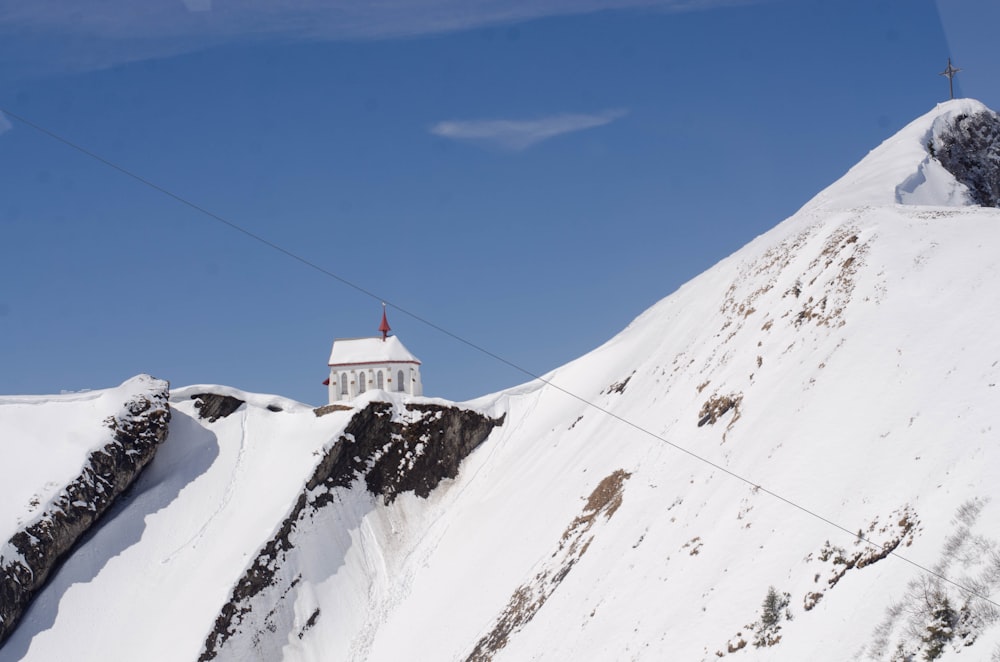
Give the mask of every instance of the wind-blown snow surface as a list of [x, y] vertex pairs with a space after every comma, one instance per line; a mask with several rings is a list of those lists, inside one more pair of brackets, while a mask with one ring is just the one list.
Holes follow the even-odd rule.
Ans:
[[[1000, 442], [993, 419], [1000, 400], [1000, 211], [966, 206], [962, 184], [927, 157], [926, 143], [952, 116], [984, 109], [973, 101], [945, 103], [892, 138], [795, 215], [651, 308], [607, 344], [533, 383], [465, 404], [506, 420], [427, 500], [405, 493], [388, 506], [357, 488], [344, 491], [297, 532], [283, 572], [300, 578], [280, 619], [257, 615], [262, 628], [238, 632], [218, 653], [219, 660], [713, 660], [820, 660], [929, 658], [966, 660], [998, 658], [1000, 627], [993, 607], [767, 493], [773, 492], [912, 561], [997, 598], [1000, 581]], [[65, 565], [0, 652], [0, 660], [195, 660], [236, 580], [285, 517], [321, 453], [348, 423], [350, 411], [319, 417], [295, 403], [240, 393], [249, 404], [215, 423], [197, 419], [189, 396], [216, 386], [174, 392], [171, 434], [126, 503]], [[761, 606], [773, 586], [771, 610]]]

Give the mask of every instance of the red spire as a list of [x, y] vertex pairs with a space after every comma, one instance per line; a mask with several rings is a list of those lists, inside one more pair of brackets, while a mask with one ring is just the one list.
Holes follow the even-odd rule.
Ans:
[[386, 305], [387, 304], [383, 303], [383, 313], [381, 322], [378, 329], [382, 334], [383, 342], [387, 337], [387, 335], [391, 328], [388, 323], [386, 315]]

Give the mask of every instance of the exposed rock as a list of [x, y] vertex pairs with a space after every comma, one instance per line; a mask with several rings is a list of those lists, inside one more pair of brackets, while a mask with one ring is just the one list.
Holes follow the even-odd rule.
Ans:
[[316, 416], [319, 417], [338, 411], [348, 411], [354, 409], [349, 405], [338, 404], [334, 403], [315, 408], [313, 411]]
[[[492, 429], [503, 422], [503, 418], [492, 419], [473, 411], [430, 404], [408, 404], [405, 409], [412, 415], [405, 421], [394, 420], [391, 404], [374, 401], [355, 414], [337, 442], [331, 445], [297, 499], [291, 512], [272, 539], [268, 541], [234, 587], [230, 600], [221, 609], [214, 628], [207, 638], [199, 662], [213, 660], [225, 644], [239, 629], [244, 619], [252, 609], [251, 601], [267, 588], [276, 584], [279, 570], [292, 543], [290, 536], [299, 523], [333, 502], [335, 488], [349, 488], [356, 479], [363, 477], [368, 491], [390, 504], [400, 493], [410, 491], [425, 499], [443, 479], [457, 477], [460, 462], [486, 438]], [[294, 578], [286, 591], [299, 580]]]
[[110, 417], [104, 422], [110, 431], [110, 442], [89, 456], [80, 475], [71, 482], [40, 516], [8, 540], [8, 549], [13, 549], [17, 555], [0, 563], [0, 644], [10, 635], [20, 617], [56, 567], [75, 544], [106, 511], [121, 494], [131, 486], [154, 456], [158, 446], [167, 436], [170, 413], [168, 402], [169, 383], [157, 380], [155, 390], [136, 396], [125, 404], [125, 415]]
[[195, 407], [199, 413], [199, 417], [213, 422], [226, 417], [238, 410], [245, 402], [232, 396], [210, 393], [192, 395], [191, 399], [196, 400]]
[[635, 373], [634, 369], [630, 374], [620, 381], [609, 385], [602, 393], [610, 394], [612, 393], [623, 394], [630, 380]]
[[490, 631], [481, 638], [467, 657], [465, 662], [490, 662], [507, 644], [513, 634], [525, 627], [541, 609], [574, 567], [589, 549], [597, 534], [596, 528], [603, 522], [611, 519], [623, 502], [624, 484], [632, 475], [619, 468], [606, 476], [591, 493], [581, 514], [576, 517], [565, 530], [554, 551], [546, 560], [533, 578], [525, 582], [515, 590], [504, 610], [497, 617]]
[[738, 393], [726, 395], [714, 395], [707, 400], [703, 405], [698, 415], [698, 428], [707, 425], [713, 425], [725, 414], [731, 410], [736, 410], [730, 425], [739, 417], [740, 413], [739, 409], [742, 402], [742, 394]]
[[931, 153], [957, 180], [968, 187], [973, 202], [979, 206], [1000, 207], [1000, 115], [988, 109], [969, 115], [963, 114], [957, 116], [951, 125], [937, 134], [928, 146]]

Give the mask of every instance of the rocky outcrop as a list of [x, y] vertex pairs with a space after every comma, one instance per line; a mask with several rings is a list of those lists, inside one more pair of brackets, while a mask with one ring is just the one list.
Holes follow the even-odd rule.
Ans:
[[[192, 394], [191, 399], [195, 400], [195, 407], [198, 411], [199, 417], [213, 422], [226, 417], [238, 410], [245, 402], [232, 396], [213, 393]], [[279, 407], [276, 411], [280, 411]], [[275, 411], [269, 407], [270, 410]]]
[[[460, 463], [503, 420], [488, 418], [474, 411], [436, 405], [410, 404], [405, 409], [414, 415], [406, 422], [393, 421], [388, 403], [372, 403], [354, 417], [345, 431], [345, 436], [327, 452], [307, 486], [307, 491], [323, 485], [328, 488], [350, 486], [355, 478], [363, 476], [369, 492], [383, 497], [386, 503], [390, 503], [402, 492], [411, 491], [424, 499], [444, 479], [457, 477]], [[321, 507], [325, 502], [322, 498], [317, 500], [317, 507]]]
[[5, 552], [0, 558], [0, 646], [14, 629], [20, 617], [52, 572], [74, 545], [108, 509], [119, 495], [129, 488], [154, 456], [158, 446], [167, 436], [170, 413], [168, 402], [170, 385], [164, 381], [149, 379], [152, 386], [147, 392], [133, 396], [125, 405], [121, 414], [106, 419], [105, 424], [109, 431], [109, 443], [89, 455], [80, 474], [64, 488], [43, 513], [18, 532], [0, 548]]
[[[283, 576], [287, 580], [295, 574], [281, 571], [286, 555], [293, 546], [292, 536], [295, 530], [318, 511], [334, 502], [336, 488], [349, 488], [361, 478], [367, 490], [389, 504], [400, 494], [410, 491], [425, 499], [444, 479], [457, 477], [461, 461], [486, 439], [492, 429], [503, 422], [503, 418], [492, 419], [474, 411], [431, 404], [408, 404], [402, 417], [394, 417], [392, 404], [374, 401], [354, 415], [340, 439], [330, 446], [301, 492], [292, 510], [271, 540], [266, 543], [234, 588], [229, 601], [223, 606], [212, 631], [206, 640], [199, 662], [213, 660], [257, 605], [265, 590], [274, 587], [279, 597], [295, 587], [298, 579], [292, 579], [289, 585], [278, 586]], [[269, 614], [277, 608], [268, 604]]]
[[944, 129], [940, 130], [928, 146], [931, 153], [957, 180], [968, 187], [972, 203], [982, 206], [1000, 207], [1000, 115], [989, 110], [959, 115]]
[[339, 411], [348, 411], [353, 409], [352, 406], [335, 403], [318, 407], [313, 410], [314, 414], [319, 417]]

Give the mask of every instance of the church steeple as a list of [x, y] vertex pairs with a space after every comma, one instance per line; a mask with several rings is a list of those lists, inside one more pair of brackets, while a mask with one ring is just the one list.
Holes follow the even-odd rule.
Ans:
[[378, 329], [382, 335], [382, 340], [385, 341], [387, 337], [389, 331], [391, 331], [391, 328], [388, 323], [386, 315], [386, 305], [387, 304], [383, 303], [383, 310], [382, 319]]

